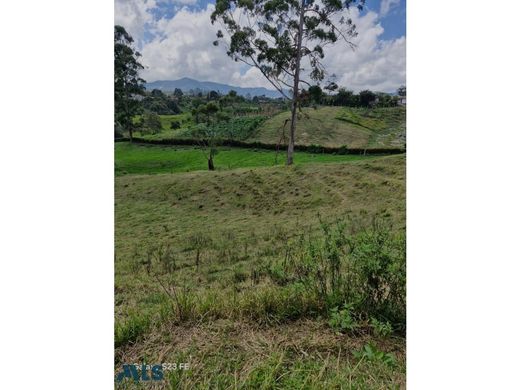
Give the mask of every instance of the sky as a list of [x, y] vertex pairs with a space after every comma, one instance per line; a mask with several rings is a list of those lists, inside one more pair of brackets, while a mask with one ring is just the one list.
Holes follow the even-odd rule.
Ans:
[[[214, 0], [115, 0], [115, 23], [124, 27], [134, 38], [136, 47], [142, 55], [141, 62], [145, 67], [141, 76], [148, 82], [159, 80], [172, 80], [184, 77], [188, 77], [203, 81], [211, 81], [244, 87], [260, 87], [273, 88], [257, 69], [235, 62], [227, 56], [223, 47], [212, 45], [219, 27], [210, 23], [210, 15], [214, 8]], [[347, 11], [357, 27], [358, 36], [353, 40], [357, 47], [354, 51], [340, 42], [326, 49], [324, 63], [328, 75], [335, 75], [337, 84], [357, 92], [364, 89], [385, 92], [393, 92], [406, 82], [406, 0], [366, 0], [365, 9], [360, 12], [354, 7]]]

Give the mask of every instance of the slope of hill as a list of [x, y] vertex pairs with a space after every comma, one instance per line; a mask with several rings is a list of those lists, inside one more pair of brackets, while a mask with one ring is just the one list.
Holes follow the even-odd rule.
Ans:
[[330, 164], [310, 164], [291, 167], [247, 168], [218, 172], [196, 172], [154, 175], [129, 175], [115, 178], [115, 318], [116, 362], [187, 362], [190, 370], [165, 372], [165, 379], [172, 389], [215, 388], [339, 388], [346, 384], [351, 388], [377, 389], [405, 387], [405, 340], [398, 335], [386, 338], [374, 335], [361, 318], [358, 323], [359, 333], [336, 332], [327, 318], [328, 313], [317, 306], [312, 295], [283, 268], [283, 259], [290, 264], [295, 258], [287, 255], [308, 241], [297, 238], [295, 234], [318, 234], [322, 225], [344, 216], [347, 221], [360, 221], [370, 226], [373, 214], [393, 224], [396, 231], [401, 231], [405, 221], [405, 160], [401, 155], [361, 161]]
[[[302, 145], [309, 145], [313, 144], [331, 147], [336, 147], [344, 145], [352, 148], [377, 147], [405, 147], [406, 109], [402, 107], [369, 109], [324, 106], [316, 108], [304, 108], [297, 121], [296, 143]], [[284, 132], [287, 138], [289, 133], [289, 123], [283, 131], [284, 124], [290, 117], [290, 113], [286, 111], [271, 118], [262, 124], [253, 136], [247, 141], [257, 141], [265, 143], [278, 143]]]
[[251, 97], [264, 95], [271, 98], [277, 98], [281, 97], [279, 92], [261, 87], [252, 88], [232, 86], [225, 84], [207, 81], [200, 81], [185, 77], [177, 80], [160, 80], [148, 83], [145, 85], [147, 90], [158, 89], [164, 91], [174, 91], [175, 88], [179, 88], [184, 92], [199, 90], [203, 92], [216, 91], [225, 94], [232, 90], [236, 91], [238, 95], [245, 96], [250, 95]]

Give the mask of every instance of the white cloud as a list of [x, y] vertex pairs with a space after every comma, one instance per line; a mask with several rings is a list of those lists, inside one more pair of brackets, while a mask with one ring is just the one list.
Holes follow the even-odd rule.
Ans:
[[381, 1], [380, 10], [380, 15], [381, 17], [385, 17], [389, 12], [391, 9], [398, 5], [399, 5], [400, 0], [383, 0]]
[[[193, 10], [183, 7], [170, 19], [163, 18], [154, 22], [147, 7], [143, 7], [144, 0], [141, 0], [140, 15], [138, 19], [147, 21], [149, 30], [155, 35], [154, 39], [143, 44], [141, 50], [143, 63], [146, 67], [142, 77], [149, 81], [175, 79], [183, 77], [189, 77], [204, 81], [213, 81], [246, 87], [258, 87], [262, 86], [273, 89], [257, 69], [248, 67], [240, 62], [235, 62], [226, 55], [224, 47], [212, 45], [219, 27], [210, 23], [210, 15], [214, 8], [212, 4], [201, 10]], [[324, 62], [328, 74], [337, 74], [337, 84], [358, 91], [364, 89], [389, 92], [394, 90], [400, 85], [405, 83], [406, 71], [406, 37], [386, 41], [382, 41], [383, 27], [380, 25], [377, 12], [368, 12], [361, 17], [357, 9], [351, 9], [350, 16], [356, 25], [359, 35], [354, 41], [357, 45], [356, 51], [351, 50], [346, 44], [339, 41], [336, 45], [327, 48]], [[136, 22], [130, 25], [137, 30]], [[138, 0], [130, 0], [136, 4]]]
[[198, 0], [173, 0], [172, 3], [184, 5], [194, 5], [196, 4]]
[[355, 91], [366, 89], [377, 91], [391, 92], [395, 90], [406, 81], [406, 40], [404, 36], [397, 39], [385, 41], [380, 39], [384, 31], [378, 20], [378, 15], [372, 11], [360, 17], [358, 10], [351, 10], [351, 16], [357, 27], [358, 37], [353, 40], [357, 47], [352, 50], [339, 42], [335, 45], [326, 49], [324, 63], [328, 73], [337, 75], [337, 83]]
[[141, 43], [146, 25], [153, 22], [153, 16], [151, 12], [156, 6], [156, 0], [115, 0], [114, 6], [115, 8], [115, 24], [123, 26], [126, 30], [134, 39], [139, 46]]

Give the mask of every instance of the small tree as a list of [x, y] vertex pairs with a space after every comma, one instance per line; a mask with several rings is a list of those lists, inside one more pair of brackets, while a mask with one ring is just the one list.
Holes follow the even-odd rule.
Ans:
[[175, 88], [173, 94], [175, 97], [179, 99], [182, 98], [183, 94], [182, 90], [178, 88]]
[[141, 125], [141, 133], [148, 133], [155, 134], [159, 133], [162, 129], [162, 124], [159, 115], [154, 112], [148, 111], [143, 114]]
[[354, 93], [350, 90], [346, 90], [345, 88], [340, 88], [337, 93], [335, 97], [335, 105], [343, 106], [347, 106], [351, 107], [356, 105], [356, 101]]
[[352, 19], [340, 15], [344, 10], [357, 3], [359, 8], [363, 8], [364, 0], [279, 0], [216, 0], [215, 9], [211, 16], [212, 24], [216, 21], [221, 22], [227, 36], [219, 29], [214, 45], [224, 42], [227, 47], [227, 54], [236, 61], [240, 61], [257, 68], [270, 83], [285, 97], [289, 99], [287, 89], [292, 89], [291, 103], [290, 135], [287, 153], [287, 165], [293, 164], [293, 158], [297, 112], [299, 105], [301, 83], [310, 84], [302, 78], [302, 66], [309, 70], [308, 78], [317, 82], [322, 81], [326, 73], [322, 63], [325, 45], [334, 43], [340, 38], [352, 48], [356, 46], [349, 40], [357, 35]]
[[309, 87], [308, 91], [310, 96], [311, 101], [315, 103], [316, 104], [320, 104], [322, 100], [323, 96], [323, 92], [320, 86], [319, 85], [315, 85], [310, 87]]
[[220, 96], [218, 92], [213, 90], [212, 90], [208, 93], [207, 98], [209, 100], [217, 100]]
[[202, 104], [192, 110], [192, 113], [197, 123], [202, 124], [192, 131], [192, 135], [197, 139], [201, 150], [203, 151], [208, 162], [208, 169], [211, 171], [215, 170], [214, 159], [218, 152], [217, 146], [219, 138], [218, 130], [215, 125], [221, 122], [230, 120], [229, 118], [225, 113], [221, 111], [219, 106], [214, 102], [209, 102], [206, 104]]
[[369, 107], [370, 106], [375, 102], [377, 97], [375, 93], [369, 90], [364, 90], [359, 93], [359, 97], [361, 106], [365, 107]]
[[115, 120], [124, 130], [128, 131], [131, 142], [133, 138], [133, 117], [141, 112], [141, 107], [140, 102], [134, 97], [144, 94], [144, 80], [139, 77], [139, 72], [143, 67], [138, 60], [140, 53], [132, 49], [133, 39], [122, 26], [116, 25], [114, 29], [114, 76]]

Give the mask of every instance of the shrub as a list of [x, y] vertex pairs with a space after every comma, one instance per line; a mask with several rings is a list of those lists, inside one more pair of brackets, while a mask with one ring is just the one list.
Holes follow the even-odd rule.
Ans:
[[[382, 219], [376, 218], [367, 228], [350, 228], [350, 234], [347, 230], [347, 225], [341, 221], [334, 224], [321, 224], [321, 235], [312, 237], [301, 235], [298, 240], [288, 251], [285, 258], [272, 261], [267, 273], [274, 282], [279, 285], [298, 282], [319, 302], [322, 309], [327, 311], [346, 303], [349, 310], [342, 312], [338, 310], [336, 315], [346, 317], [350, 312], [367, 317], [385, 318], [400, 329], [404, 329], [406, 315], [405, 304], [406, 273], [405, 264], [405, 240], [401, 234], [392, 232]], [[345, 305], [342, 310], [346, 310]]]
[[144, 113], [141, 119], [140, 123], [141, 129], [140, 129], [142, 134], [158, 134], [162, 130], [162, 126], [161, 121], [159, 115], [154, 112], [149, 111]]
[[372, 317], [371, 320], [371, 325], [374, 331], [374, 332], [377, 336], [385, 338], [391, 334], [393, 330], [391, 323], [387, 321], [384, 322]]
[[389, 366], [393, 366], [397, 363], [394, 355], [390, 353], [385, 353], [384, 351], [380, 351], [376, 346], [371, 343], [368, 343], [359, 351], [354, 352], [355, 357], [361, 359], [365, 359], [369, 361], [376, 362], [381, 362]]
[[330, 314], [329, 325], [335, 330], [339, 332], [352, 332], [357, 326], [355, 322], [351, 313], [352, 305], [344, 304], [342, 309], [335, 307], [331, 309]]
[[363, 231], [359, 234], [349, 239], [350, 256], [354, 270], [356, 274], [358, 295], [357, 300], [363, 306], [363, 310], [368, 314], [385, 317], [394, 322], [404, 326], [405, 320], [406, 278], [405, 250], [406, 246], [404, 235], [391, 233], [390, 229], [383, 220], [375, 219], [371, 227]]

